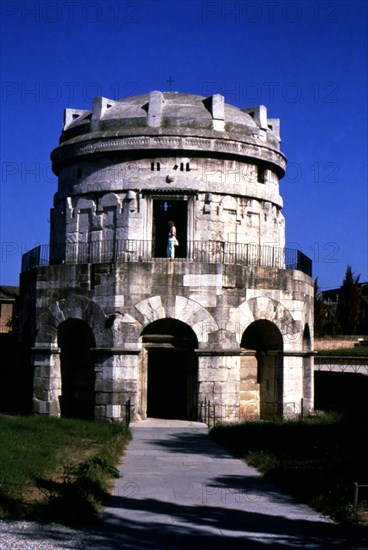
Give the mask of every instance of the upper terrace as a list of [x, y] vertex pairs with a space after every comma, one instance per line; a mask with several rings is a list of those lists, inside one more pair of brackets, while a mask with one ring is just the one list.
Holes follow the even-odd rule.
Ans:
[[[158, 261], [167, 262], [172, 260], [156, 255], [154, 248], [154, 242], [150, 240], [126, 240], [68, 243], [63, 243], [55, 245], [40, 245], [24, 254], [22, 260], [22, 272], [41, 266], [62, 264], [136, 262]], [[291, 248], [274, 247], [265, 245], [249, 244], [219, 241], [187, 241], [185, 249], [179, 250], [175, 260], [183, 262], [201, 262], [221, 264], [235, 264], [247, 266], [257, 266], [278, 269], [299, 270], [308, 275], [312, 276], [312, 260], [298, 250]]]

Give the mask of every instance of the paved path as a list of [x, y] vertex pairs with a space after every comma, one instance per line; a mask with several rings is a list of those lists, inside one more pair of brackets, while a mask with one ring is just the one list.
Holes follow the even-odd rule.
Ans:
[[102, 550], [121, 549], [189, 550], [206, 549], [216, 550], [288, 548], [319, 549], [346, 548], [367, 550], [368, 546], [367, 538], [346, 533], [338, 526], [326, 518], [320, 516], [309, 508], [296, 502], [267, 481], [254, 469], [234, 458], [208, 438], [206, 425], [200, 423], [158, 420], [148, 420], [131, 424], [133, 439], [128, 448], [120, 468], [121, 477], [118, 481], [108, 506], [103, 514], [99, 534], [87, 540], [85, 548]]

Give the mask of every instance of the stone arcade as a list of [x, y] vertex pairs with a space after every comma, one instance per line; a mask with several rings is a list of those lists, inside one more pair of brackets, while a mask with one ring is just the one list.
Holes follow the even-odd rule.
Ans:
[[[300, 414], [302, 408], [313, 408], [313, 367], [312, 363], [313, 289], [310, 260], [299, 251], [285, 249], [285, 227], [278, 181], [285, 173], [286, 159], [280, 151], [279, 119], [268, 119], [265, 106], [241, 109], [225, 103], [222, 95], [208, 97], [170, 92], [156, 92], [115, 101], [100, 97], [94, 99], [92, 111], [66, 109], [60, 142], [50, 157], [59, 184], [51, 214], [50, 243], [24, 254], [21, 278], [23, 345], [29, 349], [29, 362], [34, 368], [33, 404], [35, 413], [123, 421], [125, 404], [130, 398], [134, 417], [197, 419], [204, 402], [210, 402], [217, 418], [228, 421]], [[165, 258], [169, 219], [176, 223], [178, 242], [175, 259]]]

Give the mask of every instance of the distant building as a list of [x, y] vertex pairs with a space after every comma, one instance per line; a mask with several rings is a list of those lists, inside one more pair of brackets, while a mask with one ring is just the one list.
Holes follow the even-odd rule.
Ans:
[[[29, 408], [25, 412], [25, 404], [27, 400], [25, 386], [29, 385], [29, 374], [22, 372], [19, 352], [20, 348], [18, 340], [18, 310], [19, 288], [16, 286], [0, 286], [0, 412], [5, 413], [10, 413], [29, 412]], [[15, 387], [17, 391], [13, 391]]]
[[[97, 97], [91, 110], [66, 109], [60, 142], [51, 155], [53, 170], [59, 179], [51, 216], [50, 244], [24, 254], [21, 278], [22, 316], [21, 337], [32, 353], [30, 369], [34, 369], [33, 411], [42, 414], [123, 420], [125, 403], [130, 399], [134, 419], [153, 417], [191, 419], [201, 418], [205, 407], [220, 420], [235, 421], [242, 419], [300, 414], [301, 405], [309, 409], [313, 406], [313, 281], [311, 277], [311, 261], [299, 251], [285, 249], [285, 227], [278, 181], [285, 175], [286, 160], [280, 149], [279, 119], [268, 119], [265, 105], [241, 109], [225, 103], [223, 95], [203, 96], [157, 91], [116, 101]], [[175, 222], [178, 244], [173, 254], [167, 250], [170, 220]]]
[[12, 332], [13, 328], [13, 324], [17, 314], [17, 309], [19, 293], [19, 288], [16, 286], [0, 286], [0, 333], [7, 333]]

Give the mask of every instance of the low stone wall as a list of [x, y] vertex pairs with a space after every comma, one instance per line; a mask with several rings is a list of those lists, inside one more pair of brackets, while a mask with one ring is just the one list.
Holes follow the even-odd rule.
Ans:
[[345, 336], [333, 338], [319, 338], [321, 339], [316, 338], [314, 341], [314, 347], [315, 351], [328, 350], [340, 349], [347, 348], [353, 348], [356, 343], [358, 342], [358, 338], [361, 338], [361, 336], [354, 335], [350, 336]]

